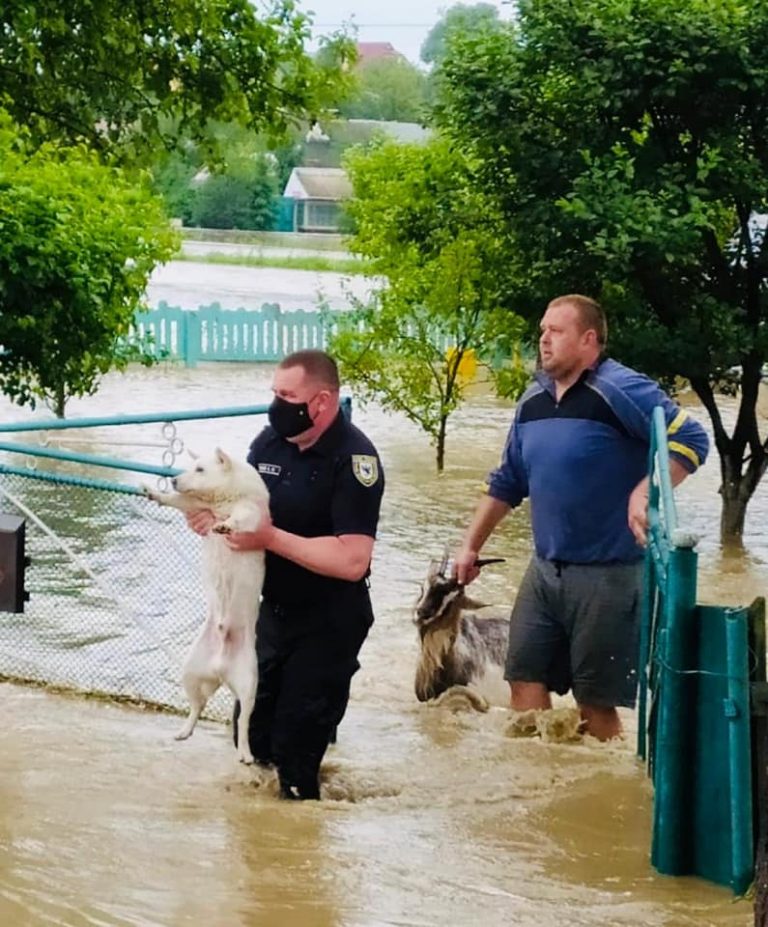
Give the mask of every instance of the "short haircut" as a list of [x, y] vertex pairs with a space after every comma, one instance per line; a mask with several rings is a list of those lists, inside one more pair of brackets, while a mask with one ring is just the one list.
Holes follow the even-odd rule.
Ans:
[[292, 368], [298, 366], [302, 367], [307, 377], [333, 390], [339, 390], [340, 384], [337, 363], [331, 356], [321, 350], [313, 349], [307, 349], [294, 352], [288, 355], [277, 366], [282, 369]]
[[596, 332], [598, 344], [603, 348], [607, 344], [608, 332], [606, 316], [603, 309], [594, 299], [578, 294], [570, 294], [556, 298], [549, 303], [549, 307], [565, 304], [573, 305], [579, 314], [583, 332], [591, 329]]

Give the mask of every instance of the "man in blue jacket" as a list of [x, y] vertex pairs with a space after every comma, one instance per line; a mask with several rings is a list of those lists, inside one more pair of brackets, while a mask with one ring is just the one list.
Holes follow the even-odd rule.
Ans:
[[511, 707], [518, 710], [551, 708], [550, 693], [572, 690], [588, 732], [603, 741], [622, 733], [616, 706], [634, 707], [637, 679], [637, 644], [644, 544], [646, 540], [648, 487], [647, 468], [653, 408], [661, 404], [667, 421], [672, 483], [677, 485], [704, 462], [709, 447], [706, 432], [647, 377], [604, 356], [608, 333], [604, 312], [593, 299], [571, 294], [551, 301], [540, 323], [540, 371], [519, 402], [498, 469], [489, 474], [487, 493], [480, 501], [455, 560], [459, 582], [470, 583], [478, 573], [474, 564], [486, 539], [509, 511], [529, 497], [535, 551], [520, 588], [512, 614], [505, 676], [511, 687]]

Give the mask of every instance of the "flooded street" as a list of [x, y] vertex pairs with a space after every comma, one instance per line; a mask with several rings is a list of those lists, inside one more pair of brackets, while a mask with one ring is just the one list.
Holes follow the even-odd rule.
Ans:
[[[344, 277], [332, 272], [255, 267], [243, 265], [172, 261], [155, 270], [147, 290], [147, 301], [153, 309], [160, 301], [186, 309], [194, 309], [217, 302], [225, 309], [260, 309], [264, 303], [278, 303], [283, 311], [299, 310], [316, 311], [319, 298], [325, 300], [332, 309], [349, 309], [348, 293], [365, 300], [372, 287], [371, 280], [358, 274]], [[214, 250], [206, 244], [207, 251]]]
[[[513, 409], [478, 385], [469, 403], [450, 420], [446, 472], [436, 475], [433, 451], [423, 434], [401, 417], [356, 406], [353, 417], [378, 445], [388, 480], [371, 580], [376, 622], [363, 651], [348, 713], [324, 766], [324, 803], [297, 805], [278, 802], [273, 781], [237, 765], [226, 725], [205, 721], [185, 744], [172, 741], [179, 718], [5, 683], [0, 687], [0, 925], [97, 927], [352, 927], [466, 925], [680, 927], [745, 927], [752, 922], [751, 904], [698, 880], [661, 877], [649, 865], [651, 789], [634, 753], [635, 715], [625, 711], [626, 741], [562, 743], [512, 737], [509, 714], [501, 706], [481, 715], [420, 705], [412, 693], [417, 644], [410, 611], [429, 560], [457, 543], [488, 469], [496, 465]], [[109, 376], [97, 396], [71, 403], [68, 417], [267, 403], [272, 367], [207, 364], [193, 371], [170, 365]], [[749, 509], [745, 555], [724, 556], [718, 543], [719, 470], [715, 459], [678, 491], [679, 521], [700, 534], [701, 601], [741, 605], [768, 590], [768, 544], [762, 530], [768, 513], [763, 485]], [[531, 550], [526, 508], [511, 514], [485, 549], [507, 561], [488, 570], [473, 588], [486, 602], [511, 602]], [[258, 417], [178, 424], [185, 446], [199, 452], [215, 444], [241, 457], [259, 426]], [[121, 553], [121, 561], [136, 567], [131, 593], [154, 604], [154, 631], [162, 633], [165, 612], [148, 592], [179, 569], [179, 553], [168, 545], [162, 562], [147, 563]], [[159, 425], [121, 431], [99, 428], [88, 451], [161, 463], [155, 449], [113, 445], [114, 438], [156, 441]], [[7, 616], [21, 660], [35, 660], [35, 648], [23, 643], [42, 638], [34, 595], [27, 614]], [[120, 671], [174, 676], [158, 649], [146, 646], [145, 629], [135, 627], [134, 663]], [[97, 676], [112, 672], [107, 641], [79, 648], [69, 640], [68, 650]], [[29, 418], [31, 414], [2, 403], [5, 420]], [[65, 577], [71, 567], [63, 553], [56, 569]], [[37, 483], [26, 491], [29, 505], [41, 491]], [[55, 516], [48, 500], [40, 517]]]

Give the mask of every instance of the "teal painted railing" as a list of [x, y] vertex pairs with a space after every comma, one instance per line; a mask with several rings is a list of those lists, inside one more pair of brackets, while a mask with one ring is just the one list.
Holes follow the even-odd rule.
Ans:
[[[263, 418], [267, 405], [84, 418], [40, 420], [1, 424], [0, 465], [0, 514], [21, 516], [25, 524], [21, 548], [6, 535], [0, 550], [0, 679], [43, 684], [182, 711], [189, 707], [181, 683], [181, 663], [204, 614], [205, 592], [201, 583], [200, 542], [178, 512], [145, 499], [134, 474], [168, 477], [176, 475], [175, 459], [185, 448], [175, 426], [182, 421], [254, 415]], [[75, 441], [85, 440], [81, 430], [98, 427], [97, 443], [108, 447], [112, 426], [139, 426], [152, 422], [161, 424], [162, 442], [145, 443], [148, 429], [119, 428], [116, 444], [132, 443], [122, 432], [134, 433], [136, 447], [164, 448], [162, 458], [150, 463], [54, 448], [52, 439], [67, 440], [69, 429], [77, 429]], [[232, 697], [223, 687], [205, 707], [206, 717], [224, 720], [232, 715]], [[9, 590], [19, 575], [17, 553], [23, 555], [23, 588], [27, 593], [20, 610]], [[53, 461], [50, 471], [25, 465], [29, 457]], [[10, 438], [20, 432], [37, 433], [16, 444]], [[346, 396], [342, 401], [346, 414], [351, 414], [351, 402]], [[94, 478], [95, 467], [109, 479]], [[249, 425], [258, 432], [258, 422]]]
[[746, 890], [752, 878], [754, 859], [750, 728], [750, 609], [697, 605], [697, 538], [679, 527], [670, 476], [666, 424], [661, 408], [654, 412], [649, 468], [649, 529], [640, 635], [638, 722], [637, 754], [646, 759], [655, 790], [651, 862], [660, 872], [672, 875], [697, 875], [732, 888], [737, 894]]
[[[32, 422], [0, 423], [0, 433], [42, 432], [99, 427], [198, 420], [267, 414], [269, 406], [263, 404], [251, 406], [229, 407], [97, 417], [40, 420]], [[178, 474], [180, 470], [173, 467], [71, 451], [43, 445], [0, 440], [0, 451], [117, 470], [142, 473], [149, 475], [171, 477]], [[49, 478], [53, 481], [130, 494], [142, 494], [142, 490], [137, 487], [57, 473], [30, 472], [28, 468], [0, 463], [0, 473], [33, 476], [38, 479]], [[347, 418], [352, 415], [351, 398], [347, 396], [341, 398], [341, 407]]]

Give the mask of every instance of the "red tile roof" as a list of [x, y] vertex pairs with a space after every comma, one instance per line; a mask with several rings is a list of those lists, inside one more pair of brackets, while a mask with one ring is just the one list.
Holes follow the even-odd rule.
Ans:
[[356, 45], [359, 63], [364, 63], [385, 58], [401, 58], [402, 56], [394, 47], [390, 42], [358, 42]]

